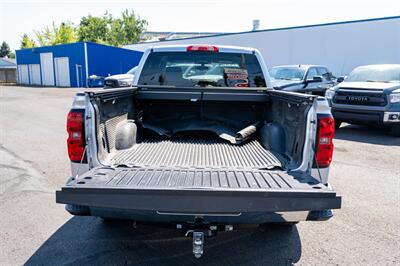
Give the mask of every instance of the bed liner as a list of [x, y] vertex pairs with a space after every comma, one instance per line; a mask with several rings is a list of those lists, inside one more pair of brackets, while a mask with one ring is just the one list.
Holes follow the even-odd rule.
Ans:
[[111, 165], [125, 164], [139, 166], [145, 166], [158, 167], [162, 166], [175, 167], [218, 168], [262, 168], [269, 169], [282, 167], [281, 163], [273, 153], [265, 149], [256, 139], [239, 145], [233, 145], [217, 137], [213, 138], [207, 137], [198, 138], [190, 137], [183, 137], [167, 139], [162, 139], [153, 137], [136, 144], [130, 149], [118, 151], [112, 156]]

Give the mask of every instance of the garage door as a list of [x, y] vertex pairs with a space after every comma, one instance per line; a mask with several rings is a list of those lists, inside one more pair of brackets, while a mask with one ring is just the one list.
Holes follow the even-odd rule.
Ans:
[[30, 84], [33, 85], [41, 85], [41, 81], [40, 66], [39, 64], [31, 64], [30, 63], [29, 68]]
[[42, 84], [46, 86], [54, 86], [54, 73], [53, 58], [53, 54], [51, 53], [42, 53], [40, 54], [41, 68], [42, 80]]
[[55, 66], [56, 82], [56, 86], [65, 87], [70, 87], [70, 81], [69, 62], [69, 58], [67, 57], [57, 57], [59, 58], [55, 58]]
[[0, 69], [0, 83], [5, 82], [7, 82], [6, 75], [6, 70], [2, 69]]
[[29, 80], [28, 65], [24, 64], [26, 65], [18, 65], [19, 84], [29, 84]]

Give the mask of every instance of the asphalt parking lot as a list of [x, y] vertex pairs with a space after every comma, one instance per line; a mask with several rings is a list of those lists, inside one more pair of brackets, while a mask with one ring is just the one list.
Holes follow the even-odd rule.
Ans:
[[293, 264], [308, 265], [400, 265], [400, 139], [388, 135], [384, 130], [346, 124], [336, 132], [334, 161], [331, 168], [330, 183], [343, 198], [342, 210], [336, 211], [334, 218], [326, 222], [303, 222], [290, 229], [276, 227], [252, 228], [241, 231], [220, 234], [216, 238], [206, 239], [205, 256], [198, 261], [192, 257], [191, 240], [175, 230], [151, 225], [139, 225], [136, 229], [129, 223], [120, 223], [113, 226], [105, 225], [100, 219], [89, 217], [74, 217], [65, 212], [63, 206], [55, 203], [55, 190], [63, 185], [69, 172], [69, 163], [65, 146], [66, 135], [65, 128], [66, 116], [76, 89], [15, 87], [0, 85], [0, 265], [75, 264], [111, 264], [116, 265], [137, 264], [141, 265], [162, 264], [212, 264], [289, 265]]

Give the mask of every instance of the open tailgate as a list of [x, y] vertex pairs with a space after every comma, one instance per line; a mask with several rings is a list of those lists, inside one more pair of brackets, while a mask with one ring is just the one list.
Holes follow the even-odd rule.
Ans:
[[103, 167], [97, 167], [72, 180], [60, 190], [56, 192], [56, 203], [72, 204], [84, 206], [133, 210], [149, 210], [163, 212], [217, 213], [238, 212], [269, 212], [338, 209], [341, 205], [341, 197], [329, 188], [321, 184], [310, 176], [291, 174], [281, 171], [255, 170], [192, 169], [156, 168], [131, 168], [121, 167], [117, 168]]

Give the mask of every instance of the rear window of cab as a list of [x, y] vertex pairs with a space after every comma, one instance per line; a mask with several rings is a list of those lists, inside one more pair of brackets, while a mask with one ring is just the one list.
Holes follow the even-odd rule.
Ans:
[[264, 76], [260, 65], [255, 54], [237, 53], [209, 52], [194, 51], [192, 52], [154, 52], [150, 53], [144, 65], [138, 81], [138, 85], [163, 85], [183, 87], [266, 87]]

